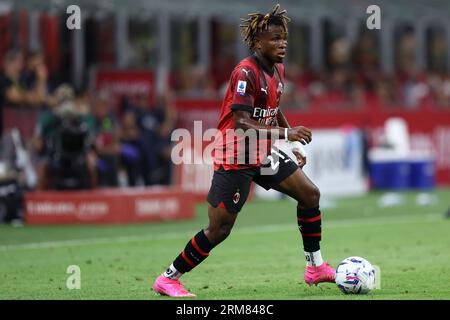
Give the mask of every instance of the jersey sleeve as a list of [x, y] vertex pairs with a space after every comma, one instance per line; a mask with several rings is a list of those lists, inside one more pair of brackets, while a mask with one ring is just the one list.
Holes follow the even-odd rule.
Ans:
[[253, 112], [255, 97], [256, 89], [256, 80], [254, 72], [252, 69], [244, 67], [237, 67], [233, 72], [231, 78], [231, 84], [230, 88], [232, 96], [231, 109], [233, 111], [244, 111]]

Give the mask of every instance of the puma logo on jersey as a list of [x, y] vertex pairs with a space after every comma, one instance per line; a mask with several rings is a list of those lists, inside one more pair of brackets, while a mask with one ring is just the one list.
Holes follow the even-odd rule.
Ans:
[[243, 68], [242, 67], [242, 71], [247, 74], [245, 75], [248, 76], [248, 74], [250, 71], [251, 70], [247, 70]]
[[266, 96], [268, 94], [267, 90], [267, 86], [266, 88], [261, 88], [260, 87], [261, 91], [265, 92]]

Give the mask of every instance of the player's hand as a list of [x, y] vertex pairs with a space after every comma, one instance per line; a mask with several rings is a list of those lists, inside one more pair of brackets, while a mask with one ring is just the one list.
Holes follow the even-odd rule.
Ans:
[[301, 126], [296, 126], [298, 127], [290, 128], [288, 131], [288, 140], [291, 141], [298, 141], [304, 145], [309, 144], [312, 140], [312, 134], [311, 130], [305, 127]]
[[294, 155], [295, 155], [298, 162], [298, 165], [301, 169], [302, 168], [306, 165], [307, 160], [306, 162], [306, 156], [302, 156], [299, 151], [294, 150], [292, 151]]

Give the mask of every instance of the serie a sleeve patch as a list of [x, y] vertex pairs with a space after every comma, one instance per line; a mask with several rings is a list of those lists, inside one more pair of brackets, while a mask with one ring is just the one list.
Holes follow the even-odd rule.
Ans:
[[237, 86], [236, 92], [241, 95], [244, 95], [246, 91], [247, 81], [239, 80]]

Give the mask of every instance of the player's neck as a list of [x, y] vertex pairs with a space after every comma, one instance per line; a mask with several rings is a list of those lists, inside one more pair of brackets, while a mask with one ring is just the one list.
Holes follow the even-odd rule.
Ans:
[[256, 60], [257, 60], [264, 70], [264, 71], [270, 75], [273, 75], [274, 71], [274, 63], [270, 61], [264, 57], [260, 54], [256, 52], [255, 52], [253, 56], [254, 56]]

